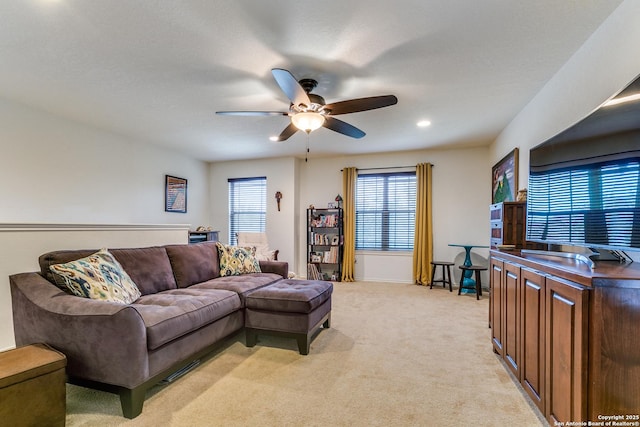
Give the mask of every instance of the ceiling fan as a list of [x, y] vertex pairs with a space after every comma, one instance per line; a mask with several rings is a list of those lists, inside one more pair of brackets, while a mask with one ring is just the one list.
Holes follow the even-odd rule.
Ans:
[[275, 68], [272, 72], [274, 78], [291, 103], [288, 111], [217, 111], [216, 114], [223, 115], [258, 116], [290, 116], [291, 122], [281, 133], [276, 140], [281, 141], [287, 140], [299, 130], [309, 133], [314, 130], [323, 127], [354, 138], [362, 138], [366, 133], [356, 127], [338, 119], [332, 116], [371, 110], [390, 106], [397, 103], [397, 98], [393, 95], [387, 95], [353, 99], [326, 104], [324, 98], [311, 92], [318, 84], [316, 80], [309, 78], [302, 79], [298, 81], [288, 70]]

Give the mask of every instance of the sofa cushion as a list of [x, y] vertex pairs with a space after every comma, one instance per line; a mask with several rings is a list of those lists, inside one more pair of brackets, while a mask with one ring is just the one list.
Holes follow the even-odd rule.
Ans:
[[243, 308], [245, 305], [245, 298], [247, 294], [255, 290], [271, 284], [282, 279], [282, 276], [274, 273], [251, 273], [238, 276], [222, 276], [209, 281], [194, 285], [193, 288], [212, 289], [222, 289], [234, 292], [239, 295]]
[[143, 295], [155, 293], [171, 289], [176, 289], [177, 287], [169, 258], [164, 247], [149, 247], [145, 248], [119, 249], [112, 249], [111, 252], [135, 282]]
[[[123, 249], [111, 249], [110, 251], [137, 285], [142, 295], [158, 292], [169, 289], [173, 289], [177, 287], [166, 251], [164, 247], [149, 247], [145, 248]], [[97, 251], [96, 249], [82, 250], [59, 250], [46, 253], [38, 257], [42, 275], [57, 286], [65, 285], [58, 280], [49, 269], [50, 265], [65, 263], [89, 256]]]
[[84, 258], [61, 264], [50, 265], [50, 270], [61, 280], [65, 283], [66, 287], [76, 296], [99, 300], [130, 304], [139, 298], [141, 294], [137, 286], [111, 253], [105, 249], [101, 250]]
[[64, 250], [48, 252], [39, 257], [39, 263], [42, 275], [48, 280], [67, 292], [70, 293], [72, 292], [66, 288], [66, 284], [63, 279], [52, 271], [49, 269], [53, 265], [66, 263], [86, 257], [98, 251], [95, 249], [91, 250]]
[[147, 331], [147, 346], [149, 350], [155, 350], [161, 346], [241, 309], [240, 299], [237, 294], [230, 291], [214, 289], [198, 289], [191, 288], [169, 290], [154, 294], [143, 296], [131, 306], [140, 313]]
[[220, 268], [220, 276], [228, 276], [243, 275], [249, 273], [257, 273], [261, 272], [258, 260], [255, 258], [253, 249], [235, 246], [231, 246], [225, 245], [219, 242], [216, 242], [218, 252]]
[[321, 305], [330, 298], [333, 290], [333, 284], [327, 281], [309, 280], [283, 279], [269, 286], [261, 288], [247, 295], [245, 302], [247, 308], [259, 310], [296, 313], [310, 313]]
[[203, 242], [195, 244], [167, 245], [165, 248], [172, 267], [176, 282], [179, 288], [185, 288], [194, 284], [214, 279], [220, 275], [217, 247], [214, 242]]

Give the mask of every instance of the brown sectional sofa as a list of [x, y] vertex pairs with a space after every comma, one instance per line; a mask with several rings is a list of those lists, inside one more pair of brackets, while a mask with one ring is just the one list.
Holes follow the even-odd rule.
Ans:
[[16, 346], [45, 342], [66, 355], [68, 382], [117, 393], [120, 397], [124, 416], [132, 419], [141, 413], [146, 390], [163, 379], [211, 351], [226, 337], [245, 327], [245, 298], [248, 293], [288, 277], [288, 263], [275, 261], [260, 261], [261, 272], [220, 278], [218, 254], [215, 244], [206, 242], [190, 245], [171, 245], [156, 247], [110, 250], [141, 291], [142, 297], [128, 305], [82, 298], [68, 294], [56, 286], [48, 266], [86, 257], [97, 250], [67, 250], [50, 252], [39, 257], [41, 272], [14, 274], [10, 278]]

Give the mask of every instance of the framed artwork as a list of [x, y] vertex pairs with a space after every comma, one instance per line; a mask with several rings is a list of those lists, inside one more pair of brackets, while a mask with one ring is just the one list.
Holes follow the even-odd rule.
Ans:
[[492, 204], [508, 201], [516, 201], [516, 196], [518, 185], [518, 157], [519, 149], [515, 148], [496, 164], [492, 167]]
[[165, 211], [168, 212], [187, 213], [187, 179], [166, 175], [165, 176]]

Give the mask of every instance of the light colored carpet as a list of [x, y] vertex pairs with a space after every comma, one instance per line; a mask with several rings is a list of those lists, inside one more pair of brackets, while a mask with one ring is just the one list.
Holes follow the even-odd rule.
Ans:
[[148, 392], [142, 415], [132, 420], [122, 418], [118, 396], [67, 384], [67, 426], [416, 426], [545, 426], [492, 350], [488, 325], [488, 295], [478, 302], [472, 294], [459, 296], [444, 289], [402, 284], [358, 282], [334, 284], [332, 327], [322, 331], [313, 342], [308, 356], [299, 356], [295, 340], [275, 337], [259, 337], [260, 341], [254, 348], [245, 348], [243, 333], [233, 336], [222, 349], [204, 360], [198, 367], [170, 385], [155, 387]]

